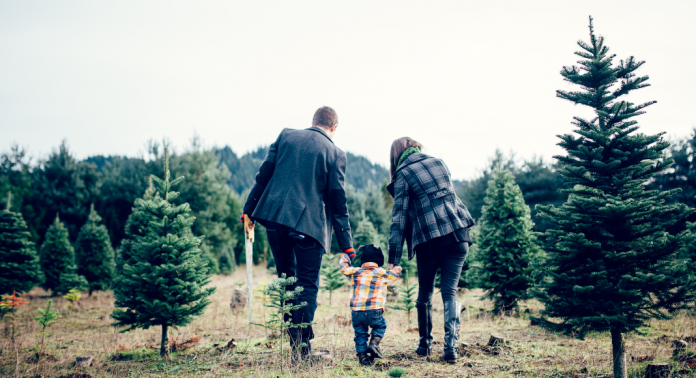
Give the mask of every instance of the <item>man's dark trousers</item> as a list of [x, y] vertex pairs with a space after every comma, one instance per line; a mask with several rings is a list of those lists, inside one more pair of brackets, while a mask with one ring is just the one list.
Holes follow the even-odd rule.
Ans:
[[[296, 286], [300, 286], [304, 289], [296, 299], [296, 303], [306, 302], [308, 304], [292, 313], [292, 324], [309, 323], [313, 321], [317, 305], [316, 301], [319, 287], [320, 271], [324, 249], [319, 242], [286, 226], [270, 222], [264, 222], [270, 247], [274, 257], [277, 271], [279, 278], [284, 274], [288, 277], [297, 277], [297, 282], [287, 290], [294, 290]], [[309, 341], [314, 338], [312, 326], [301, 329], [290, 329], [291, 340], [294, 348], [301, 343], [306, 343], [308, 348], [311, 349]]]

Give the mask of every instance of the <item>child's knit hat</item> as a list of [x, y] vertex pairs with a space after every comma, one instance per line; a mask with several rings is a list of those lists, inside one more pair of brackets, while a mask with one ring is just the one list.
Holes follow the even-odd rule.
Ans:
[[376, 263], [380, 267], [384, 265], [384, 256], [380, 247], [374, 244], [362, 245], [358, 250], [362, 252], [360, 259], [362, 264], [370, 262]]

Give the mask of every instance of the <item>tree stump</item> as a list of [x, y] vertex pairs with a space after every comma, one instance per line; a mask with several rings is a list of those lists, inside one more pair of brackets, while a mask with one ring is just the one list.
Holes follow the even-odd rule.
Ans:
[[682, 340], [675, 340], [671, 345], [675, 348], [673, 352], [673, 356], [676, 357], [680, 356], [682, 353], [686, 351], [688, 347], [688, 343], [686, 341]]
[[87, 356], [76, 357], [75, 366], [78, 367], [85, 367], [85, 368], [90, 366], [93, 360], [93, 356], [89, 355]]
[[670, 371], [669, 364], [665, 363], [656, 363], [647, 365], [645, 377], [648, 378], [665, 378], [669, 376]]
[[400, 297], [400, 293], [398, 287], [389, 285], [391, 286], [387, 286], [387, 295], [388, 297], [393, 296], [394, 298], [398, 298]]
[[504, 338], [498, 335], [493, 334], [492, 333], [488, 342], [487, 346], [492, 347], [504, 346], [506, 342]]
[[230, 307], [232, 311], [236, 311], [242, 309], [246, 306], [248, 297], [247, 292], [243, 289], [238, 287], [234, 289], [230, 303]]

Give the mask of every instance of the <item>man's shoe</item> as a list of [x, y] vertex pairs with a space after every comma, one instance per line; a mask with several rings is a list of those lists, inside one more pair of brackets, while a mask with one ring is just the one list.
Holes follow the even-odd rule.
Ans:
[[381, 358], [383, 357], [381, 352], [379, 348], [378, 348], [380, 341], [381, 343], [382, 337], [380, 336], [372, 335], [371, 339], [368, 346], [368, 353], [370, 353], [372, 358]]
[[429, 356], [432, 351], [431, 342], [432, 344], [432, 312], [431, 314], [432, 305], [425, 303], [417, 303], [416, 306], [418, 318], [418, 327], [420, 339], [419, 344], [415, 352], [420, 356]]
[[458, 344], [460, 328], [460, 321], [461, 303], [457, 301], [444, 302], [444, 318], [445, 322], [444, 326], [445, 330], [443, 360], [449, 363], [455, 363], [459, 357], [459, 346]]
[[359, 363], [362, 365], [368, 366], [372, 364], [372, 360], [369, 356], [367, 352], [360, 352], [362, 353], [358, 353], [357, 355], [359, 359]]

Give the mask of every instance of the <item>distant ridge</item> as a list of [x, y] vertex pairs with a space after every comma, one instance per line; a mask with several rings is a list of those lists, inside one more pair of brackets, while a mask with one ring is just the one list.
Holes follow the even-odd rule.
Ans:
[[[232, 174], [228, 183], [231, 188], [239, 193], [250, 188], [254, 181], [255, 176], [265, 157], [268, 150], [268, 146], [263, 146], [240, 157], [228, 146], [216, 149], [216, 155], [220, 157], [220, 161], [226, 165]], [[371, 185], [380, 186], [389, 179], [388, 170], [364, 157], [347, 152], [346, 154], [348, 163], [346, 171], [346, 183], [359, 190], [364, 189]]]

